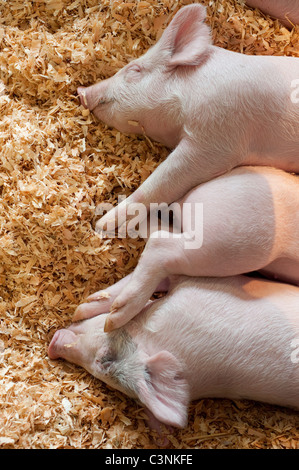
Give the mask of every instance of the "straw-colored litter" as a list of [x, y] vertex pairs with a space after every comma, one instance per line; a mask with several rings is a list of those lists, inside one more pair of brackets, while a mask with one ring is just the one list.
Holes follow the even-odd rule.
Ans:
[[[70, 323], [75, 307], [90, 294], [113, 283], [132, 271], [144, 246], [142, 241], [134, 239], [100, 240], [92, 231], [95, 207], [102, 202], [116, 203], [119, 194], [129, 194], [140, 185], [167, 155], [167, 149], [142, 137], [123, 135], [116, 130], [107, 128], [80, 106], [76, 93], [77, 86], [90, 84], [112, 75], [132, 58], [140, 56], [161, 36], [163, 30], [180, 7], [193, 2], [169, 0], [126, 1], [90, 0], [0, 0], [0, 150], [0, 448], [157, 448], [156, 433], [148, 429], [143, 409], [124, 395], [109, 388], [80, 368], [60, 360], [51, 362], [47, 355], [47, 347], [54, 331]], [[191, 404], [188, 427], [169, 436], [169, 448], [299, 448], [298, 412], [254, 402], [204, 399]], [[219, 46], [247, 54], [299, 56], [299, 27], [290, 32], [275, 21], [232, 0], [202, 1], [208, 8], [208, 24], [212, 26], [214, 43]]]

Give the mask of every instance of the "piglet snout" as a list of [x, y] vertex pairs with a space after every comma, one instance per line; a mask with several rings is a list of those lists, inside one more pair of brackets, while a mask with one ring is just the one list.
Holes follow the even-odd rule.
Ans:
[[111, 97], [109, 97], [107, 93], [108, 89], [109, 79], [103, 80], [93, 85], [86, 87], [81, 86], [76, 89], [80, 98], [81, 103], [83, 106], [91, 111], [96, 111], [97, 107], [111, 101]]
[[77, 335], [71, 331], [67, 329], [63, 329], [56, 331], [53, 337], [48, 348], [48, 354], [50, 359], [57, 359], [61, 357], [65, 359], [69, 360], [71, 356], [71, 351], [76, 343], [77, 341]]
[[86, 94], [86, 87], [78, 87], [77, 90], [78, 95], [80, 99], [81, 104], [83, 107], [88, 109], [88, 106]]

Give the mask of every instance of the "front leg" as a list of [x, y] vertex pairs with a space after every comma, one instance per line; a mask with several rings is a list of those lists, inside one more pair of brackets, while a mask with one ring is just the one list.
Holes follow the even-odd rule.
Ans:
[[[96, 224], [95, 231], [100, 234], [108, 233], [118, 226], [118, 230], [128, 222], [129, 218], [128, 214], [130, 205], [133, 213], [136, 206], [142, 204], [144, 208], [144, 217], [145, 219], [151, 203], [165, 203], [169, 204], [185, 195], [189, 190], [198, 184], [214, 177], [214, 169], [209, 166], [208, 162], [204, 162], [204, 158], [201, 157], [198, 144], [198, 146], [184, 138], [174, 150], [142, 184], [135, 192], [123, 201], [116, 207], [104, 215]], [[215, 174], [218, 172], [216, 168]]]
[[[77, 307], [73, 316], [72, 321], [75, 322], [90, 318], [102, 314], [109, 312], [111, 308], [113, 303], [122, 291], [125, 290], [127, 285], [129, 284], [132, 277], [132, 273], [121, 279], [121, 280], [105, 289], [96, 292], [92, 294], [87, 298], [85, 302], [81, 304]], [[162, 280], [155, 286], [154, 291], [157, 292], [167, 292], [169, 287], [169, 280], [166, 278]]]
[[100, 314], [109, 312], [111, 306], [115, 299], [130, 280], [132, 273], [123, 278], [119, 281], [105, 289], [97, 291], [89, 296], [84, 303], [80, 304], [76, 309], [72, 319], [74, 322], [85, 319], [93, 317]]
[[104, 331], [109, 332], [124, 325], [139, 313], [146, 305], [153, 293], [158, 290], [156, 286], [168, 280], [167, 290], [171, 289], [175, 283], [173, 276], [178, 274], [187, 275], [195, 275], [192, 263], [196, 254], [197, 250], [186, 250], [186, 246], [189, 242], [189, 238], [187, 233], [173, 233], [160, 230], [151, 234], [137, 265], [126, 285], [115, 299], [111, 306], [110, 313], [107, 317]]

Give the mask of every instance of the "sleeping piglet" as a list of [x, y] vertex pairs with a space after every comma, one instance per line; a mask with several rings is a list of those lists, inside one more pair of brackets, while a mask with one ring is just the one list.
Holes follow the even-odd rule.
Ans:
[[265, 13], [279, 19], [286, 27], [290, 28], [295, 24], [299, 24], [299, 0], [246, 0], [246, 2], [250, 7], [258, 8]]
[[[187, 423], [188, 405], [191, 400], [207, 397], [218, 397], [234, 399], [249, 399], [297, 408], [299, 404], [299, 288], [291, 285], [243, 276], [220, 278], [193, 278], [182, 276], [173, 276], [168, 279], [167, 294], [162, 298], [152, 301], [132, 320], [124, 327], [110, 333], [103, 332], [106, 315], [104, 314], [73, 324], [67, 329], [58, 330], [54, 335], [48, 349], [50, 359], [63, 358], [84, 368], [97, 378], [138, 400], [161, 422], [173, 426], [184, 427]], [[119, 290], [126, 283], [125, 278], [118, 283], [108, 288], [105, 296], [99, 302], [99, 313], [107, 312]], [[88, 308], [89, 304], [82, 304], [83, 308]]]
[[263, 165], [281, 168], [290, 172], [299, 172], [299, 57], [245, 55], [211, 45], [210, 28], [205, 23], [205, 8], [198, 3], [180, 9], [157, 43], [138, 59], [132, 61], [110, 78], [85, 88], [78, 87], [82, 105], [91, 110], [98, 119], [123, 132], [145, 134], [173, 150], [170, 154], [141, 185], [141, 186], [119, 205], [120, 213], [113, 209], [98, 220], [97, 231], [105, 230], [108, 221], [126, 213], [128, 203], [142, 202], [147, 208], [152, 201], [170, 203], [177, 200], [198, 184], [212, 179], [236, 167], [244, 165]]
[[[173, 225], [167, 224], [168, 211], [161, 219], [161, 227], [157, 231], [152, 223], [150, 211], [146, 226], [149, 236], [137, 265], [124, 288], [120, 291], [113, 304], [105, 326], [105, 331], [110, 331], [123, 325], [137, 314], [147, 303], [159, 283], [171, 275], [202, 276], [222, 277], [260, 271], [264, 276], [299, 285], [299, 178], [282, 170], [266, 167], [240, 167], [201, 185], [193, 189], [182, 198], [168, 207], [170, 213], [173, 208]], [[88, 311], [80, 306], [76, 309], [74, 320], [97, 315], [98, 304], [91, 301], [101, 292], [89, 296], [91, 303]]]

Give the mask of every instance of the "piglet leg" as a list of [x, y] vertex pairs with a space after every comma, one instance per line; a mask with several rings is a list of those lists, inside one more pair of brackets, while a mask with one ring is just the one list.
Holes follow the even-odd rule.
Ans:
[[246, 0], [247, 4], [252, 7], [261, 9], [263, 12], [279, 19], [286, 27], [291, 28], [295, 24], [299, 23], [299, 0]]
[[88, 297], [85, 302], [81, 304], [77, 307], [73, 316], [72, 320], [76, 322], [77, 321], [85, 319], [90, 318], [103, 313], [107, 313], [110, 309], [112, 304], [115, 299], [130, 280], [131, 273], [116, 283], [112, 285], [105, 289], [97, 291]]
[[163, 448], [167, 447], [169, 445], [169, 441], [165, 432], [165, 427], [168, 432], [168, 434], [172, 434], [173, 433], [173, 429], [171, 426], [162, 424], [154, 415], [148, 408], [145, 408], [145, 412], [148, 418], [148, 419], [147, 423], [150, 429], [157, 432], [158, 438], [154, 440], [155, 445], [156, 445]]
[[225, 233], [218, 230], [217, 225], [209, 234], [201, 247], [200, 238], [196, 241], [199, 231], [194, 231], [195, 239], [190, 241], [191, 232], [173, 233], [162, 230], [151, 234], [137, 265], [129, 281], [117, 296], [111, 305], [110, 312], [106, 320], [105, 331], [111, 331], [124, 325], [139, 313], [153, 294], [159, 282], [177, 275], [219, 277], [231, 276], [261, 269], [272, 260], [267, 250], [256, 251], [254, 257], [251, 252], [251, 247], [245, 243], [240, 243], [240, 239], [246, 241], [246, 225], [244, 228], [244, 235], [235, 232], [233, 224]]
[[[157, 291], [157, 285], [167, 279], [170, 275], [178, 273], [182, 274], [188, 267], [183, 268], [185, 257], [183, 252], [184, 248], [184, 234], [173, 234], [169, 232], [160, 231], [152, 233], [149, 239], [137, 265], [131, 276], [129, 281], [112, 303], [110, 311], [105, 324], [105, 331], [111, 331], [124, 325], [140, 312], [155, 291]], [[168, 238], [160, 238], [164, 236]], [[194, 272], [190, 266], [190, 269]]]
[[[116, 283], [103, 290], [100, 290], [92, 294], [87, 298], [85, 302], [79, 305], [76, 309], [72, 319], [75, 322], [94, 317], [98, 315], [103, 314], [109, 312], [113, 303], [117, 297], [122, 291], [126, 289], [126, 285], [130, 283], [130, 280], [133, 274], [131, 273]], [[167, 292], [169, 284], [167, 277], [166, 279], [162, 279], [160, 283], [156, 285], [154, 290], [158, 292]]]
[[227, 171], [221, 159], [213, 159], [205, 158], [204, 154], [201, 159], [198, 156], [198, 146], [195, 147], [197, 153], [194, 156], [194, 147], [187, 139], [183, 139], [180, 143], [174, 150], [142, 184], [135, 192], [106, 214], [97, 222], [95, 229], [97, 233], [101, 234], [107, 232], [109, 233], [110, 227], [118, 227], [119, 232], [129, 219], [128, 212], [129, 205], [143, 204], [148, 212], [151, 203], [164, 203], [169, 204], [184, 196], [190, 189], [200, 183], [208, 180]]

